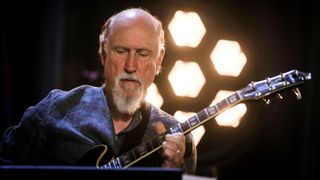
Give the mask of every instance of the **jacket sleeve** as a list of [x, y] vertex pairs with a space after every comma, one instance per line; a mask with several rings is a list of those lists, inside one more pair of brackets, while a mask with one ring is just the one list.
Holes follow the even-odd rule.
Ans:
[[190, 132], [187, 136], [186, 134], [186, 149], [184, 157], [184, 162], [182, 166], [183, 171], [187, 174], [195, 174], [197, 161], [197, 151], [195, 143], [193, 137], [191, 133]]
[[33, 162], [37, 156], [37, 149], [41, 148], [46, 138], [45, 133], [45, 129], [39, 115], [40, 112], [45, 111], [46, 107], [57, 97], [59, 91], [53, 90], [35, 106], [30, 106], [24, 113], [20, 122], [16, 125], [9, 127], [5, 130], [1, 141], [0, 154], [1, 159], [9, 163], [18, 164], [24, 164]]

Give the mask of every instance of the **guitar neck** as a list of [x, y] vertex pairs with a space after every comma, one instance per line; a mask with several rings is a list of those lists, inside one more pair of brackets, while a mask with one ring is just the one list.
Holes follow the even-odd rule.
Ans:
[[161, 149], [163, 143], [165, 139], [165, 135], [168, 134], [180, 133], [187, 134], [227, 109], [239, 103], [242, 99], [240, 94], [237, 90], [236, 92], [214, 105], [206, 108], [198, 112], [193, 116], [185, 121], [186, 122], [179, 123], [171, 127], [163, 133], [157, 136], [151, 138], [145, 142], [137, 146], [129, 151], [107, 163], [101, 168], [119, 168], [128, 167], [132, 165], [156, 151]]
[[190, 132], [203, 124], [219, 114], [242, 101], [242, 98], [239, 92], [237, 90], [236, 92], [232, 94], [226, 98], [217, 103], [202, 110], [198, 112], [193, 116], [189, 118], [189, 119], [182, 123], [180, 123], [170, 128], [169, 133], [174, 133], [181, 132], [184, 134], [186, 134]]
[[286, 89], [295, 88], [295, 93], [298, 99], [301, 99], [301, 94], [296, 87], [302, 84], [306, 80], [311, 80], [311, 73], [306, 73], [296, 70], [292, 70], [285, 73], [282, 73], [276, 76], [263, 80], [256, 82], [251, 82], [250, 84], [234, 93], [213, 106], [208, 107], [198, 112], [193, 116], [184, 122], [183, 123], [179, 123], [171, 127], [165, 132], [155, 137], [151, 138], [147, 141], [139, 145], [131, 150], [120, 156], [114, 159], [100, 168], [119, 168], [128, 167], [132, 165], [147, 156], [160, 149], [165, 139], [165, 135], [168, 134], [180, 133], [187, 134], [193, 130], [229, 108], [237, 104], [242, 101], [249, 100], [258, 100], [273, 94], [278, 93]]

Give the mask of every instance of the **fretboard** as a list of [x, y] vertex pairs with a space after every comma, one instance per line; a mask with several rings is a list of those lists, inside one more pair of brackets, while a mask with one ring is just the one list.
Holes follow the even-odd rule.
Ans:
[[188, 119], [184, 122], [176, 124], [163, 133], [157, 136], [151, 138], [145, 142], [139, 145], [120, 156], [112, 160], [99, 168], [119, 168], [128, 167], [151, 154], [161, 148], [163, 143], [165, 139], [165, 135], [168, 134], [180, 133], [187, 134], [211, 119], [221, 113], [225, 110], [239, 103], [242, 99], [240, 94], [237, 90], [236, 92], [214, 105], [208, 107], [198, 112], [193, 116]]

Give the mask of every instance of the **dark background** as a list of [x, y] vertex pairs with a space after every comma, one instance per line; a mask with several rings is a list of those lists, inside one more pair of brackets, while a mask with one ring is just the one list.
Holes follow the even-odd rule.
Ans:
[[[259, 179], [319, 179], [319, 84], [320, 11], [319, 3], [312, 1], [194, 1], [190, 0], [164, 1], [72, 1], [57, 0], [40, 2], [22, 1], [1, 2], [1, 110], [0, 133], [7, 127], [17, 123], [28, 106], [35, 104], [53, 88], [68, 90], [81, 84], [102, 85], [101, 68], [97, 54], [100, 29], [107, 17], [125, 8], [132, 7], [144, 7], [162, 20], [166, 32], [167, 52], [163, 64], [164, 70], [155, 81], [164, 100], [163, 109], [172, 114], [177, 110], [196, 112], [209, 105], [215, 96], [217, 91], [221, 89], [234, 91], [243, 87], [252, 81], [256, 81], [294, 69], [312, 73], [312, 80], [305, 83], [301, 89], [302, 100], [298, 101], [290, 93], [281, 101], [271, 99], [271, 106], [266, 106], [261, 102], [246, 102], [249, 109], [238, 128], [219, 127], [213, 120], [205, 125], [206, 132], [198, 146], [198, 160], [197, 175], [206, 176], [216, 176], [220, 179], [252, 178]], [[175, 96], [166, 78], [176, 59], [196, 61], [205, 75], [207, 81], [197, 98], [184, 98]], [[176, 47], [168, 31], [167, 26], [176, 10], [193, 11], [198, 13], [207, 29], [207, 32], [198, 48]], [[211, 64], [209, 55], [219, 39], [237, 40], [247, 58], [247, 63], [238, 78], [219, 76]]]

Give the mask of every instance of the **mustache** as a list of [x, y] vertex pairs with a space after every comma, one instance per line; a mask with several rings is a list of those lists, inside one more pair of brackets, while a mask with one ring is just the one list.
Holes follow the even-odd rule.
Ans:
[[130, 74], [126, 73], [121, 73], [123, 74], [120, 74], [117, 78], [118, 81], [125, 80], [131, 80], [139, 82], [141, 84], [143, 84], [143, 80], [134, 73]]

